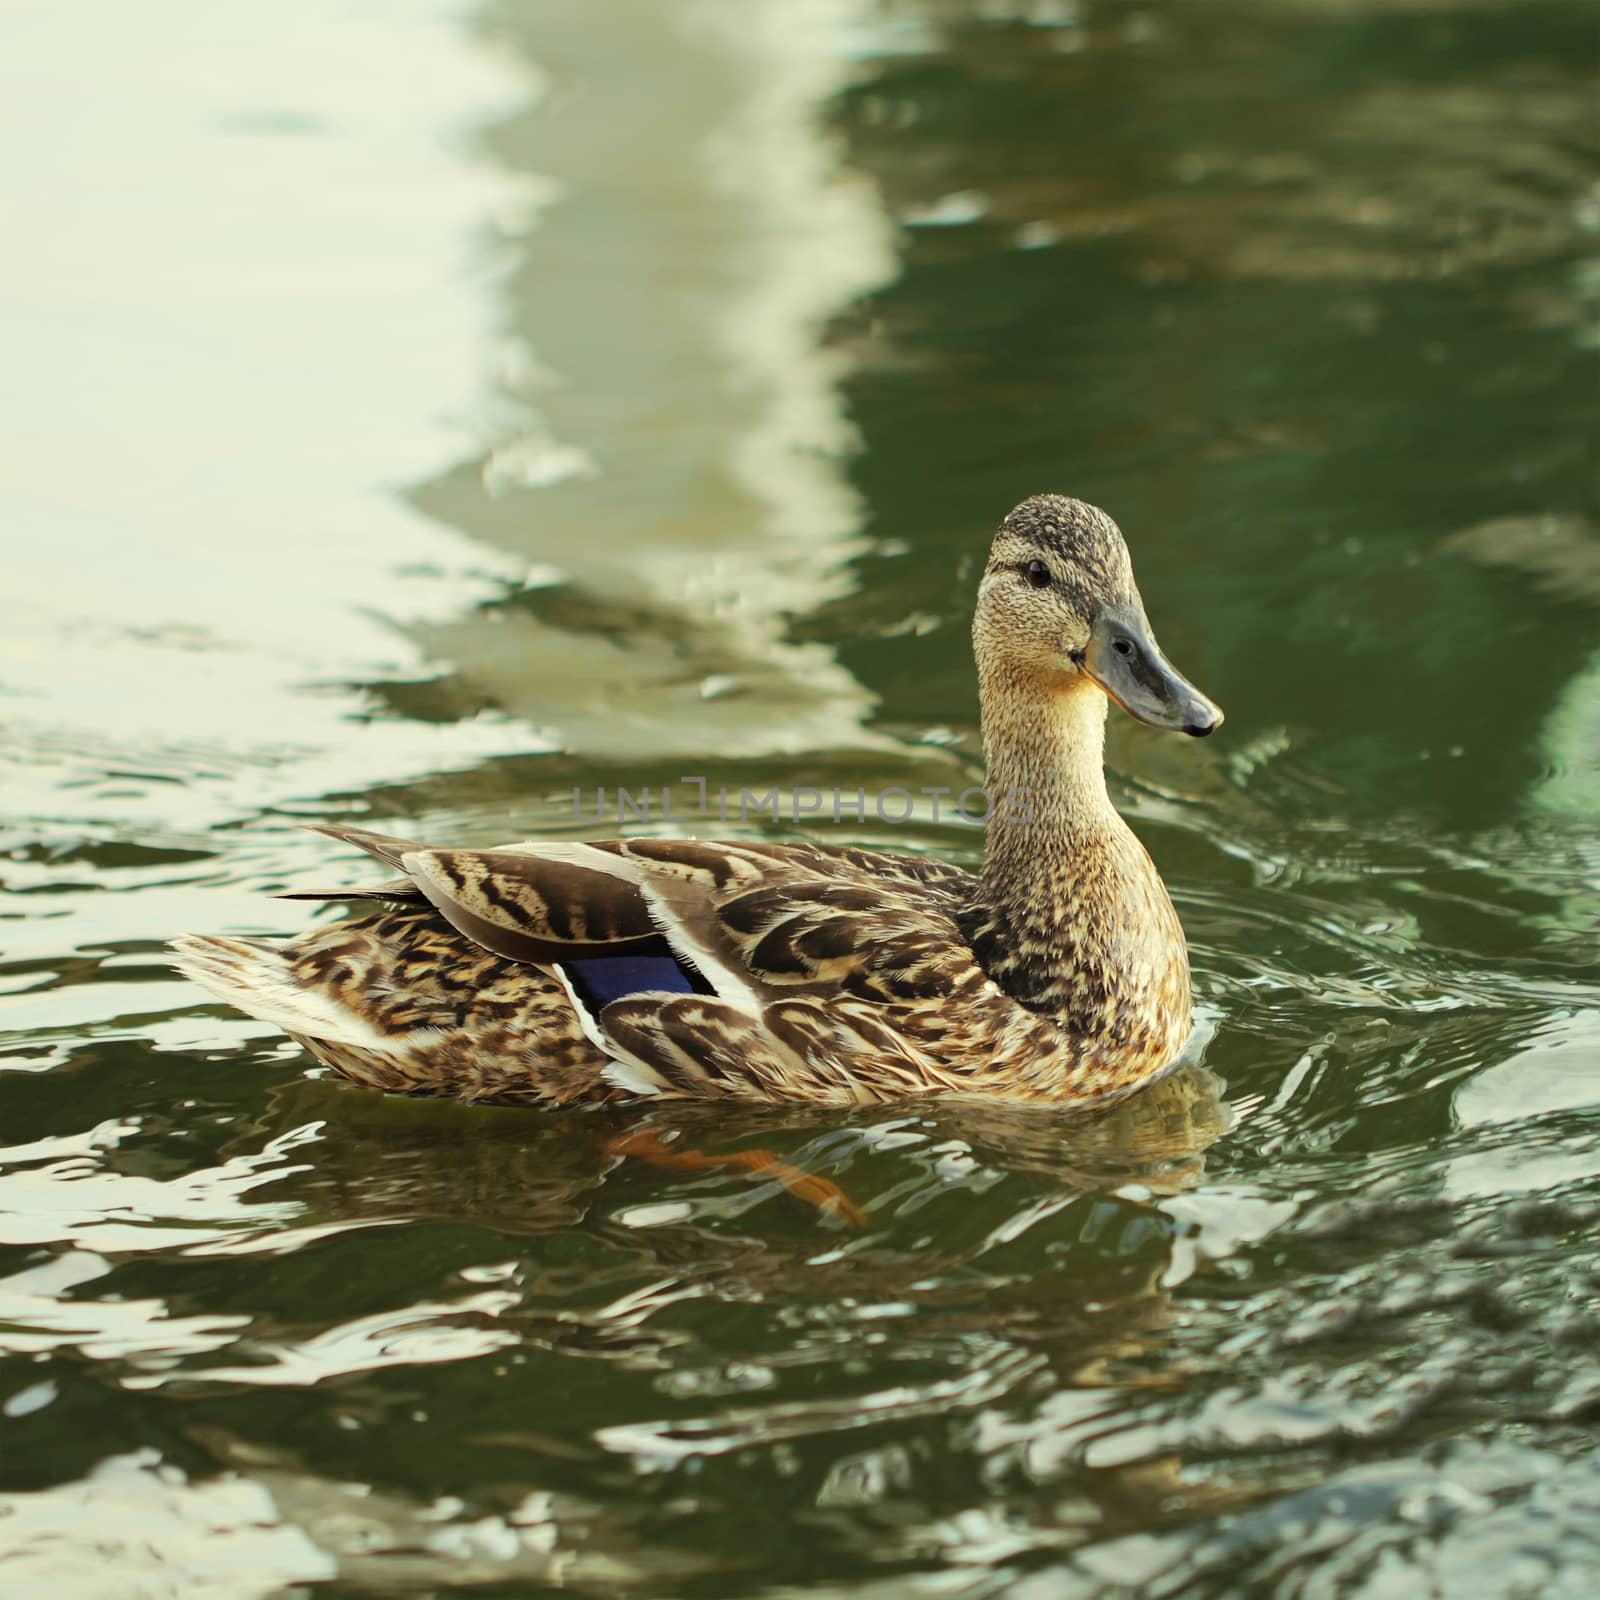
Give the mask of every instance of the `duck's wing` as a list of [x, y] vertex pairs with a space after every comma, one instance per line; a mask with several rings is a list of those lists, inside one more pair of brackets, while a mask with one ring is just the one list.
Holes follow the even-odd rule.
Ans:
[[[798, 844], [722, 843], [657, 838], [593, 843], [531, 842], [484, 850], [421, 849], [364, 836], [350, 841], [394, 862], [446, 920], [474, 942], [508, 959], [551, 966], [567, 979], [584, 1028], [617, 1062], [613, 1080], [639, 1093], [859, 1102], [925, 1090], [959, 1088], [967, 1068], [986, 1065], [1020, 1010], [982, 971], [959, 932], [953, 913], [965, 875], [902, 869], [899, 858]], [[632, 954], [641, 958], [636, 988], [589, 984], [597, 961]], [[652, 950], [668, 961], [664, 982]]]
[[405, 874], [402, 878], [371, 887], [292, 891], [284, 899], [358, 899], [431, 902], [458, 931], [493, 953], [515, 961], [541, 963], [598, 954], [623, 955], [659, 942], [660, 937], [637, 890], [619, 879], [596, 872], [586, 858], [576, 866], [561, 861], [560, 852], [574, 850], [613, 851], [616, 845], [515, 844], [484, 850], [430, 850], [418, 841], [333, 825], [317, 825], [312, 829], [355, 846]]
[[559, 961], [614, 954], [662, 940], [705, 981], [713, 994], [757, 1012], [763, 1004], [801, 992], [867, 991], [886, 999], [903, 992], [913, 952], [967, 955], [955, 925], [948, 885], [932, 888], [917, 875], [882, 876], [866, 864], [807, 844], [720, 843], [673, 839], [633, 839], [590, 843], [532, 842], [485, 850], [411, 850], [400, 856], [401, 869], [442, 915], [467, 936], [512, 960]]

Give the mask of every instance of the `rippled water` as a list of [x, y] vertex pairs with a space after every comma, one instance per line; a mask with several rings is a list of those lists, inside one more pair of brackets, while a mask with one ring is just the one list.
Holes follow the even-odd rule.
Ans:
[[[8, 624], [0, 634], [0, 1595], [540, 1594], [1588, 1596], [1600, 1575], [1600, 1268], [1600, 632], [1593, 441], [1600, 310], [1593, 16], [1584, 4], [1358, 0], [852, 0], [264, 7], [18, 9], [0, 70], [8, 249], [0, 254], [0, 502]], [[1116, 725], [1115, 787], [1167, 874], [1190, 932], [1206, 1034], [1183, 1073], [1100, 1119], [920, 1107], [845, 1115], [650, 1113], [661, 1135], [710, 1154], [765, 1150], [838, 1186], [867, 1222], [849, 1229], [772, 1181], [620, 1158], [611, 1142], [636, 1119], [391, 1101], [318, 1077], [294, 1047], [173, 978], [160, 946], [176, 930], [292, 931], [312, 913], [269, 892], [367, 871], [299, 822], [346, 816], [463, 842], [572, 832], [574, 786], [935, 784], [973, 769], [976, 702], [965, 630], [975, 566], [1002, 511], [1041, 487], [1100, 500], [1127, 528], [1162, 642], [1230, 716], [1203, 747]], [[922, 819], [816, 829], [972, 860], [972, 830]]]

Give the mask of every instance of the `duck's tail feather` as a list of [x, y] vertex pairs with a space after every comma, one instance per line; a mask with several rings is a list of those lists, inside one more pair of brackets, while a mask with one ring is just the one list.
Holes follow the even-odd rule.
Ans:
[[603, 1079], [606, 1051], [585, 1035], [569, 992], [551, 969], [512, 963], [476, 947], [429, 909], [395, 907], [284, 943], [256, 938], [188, 934], [170, 943], [176, 969], [228, 1004], [280, 1028], [319, 1060], [353, 1081], [388, 1092], [547, 1103], [616, 1099], [618, 1092]]
[[426, 897], [410, 878], [403, 878], [369, 886], [346, 886], [321, 889], [301, 889], [277, 893], [273, 898], [324, 902], [374, 900], [391, 904], [426, 905]]
[[421, 843], [398, 836], [386, 835], [363, 829], [333, 824], [314, 823], [305, 825], [308, 829], [350, 845], [373, 856], [396, 871], [403, 871], [401, 858], [408, 853], [425, 849]]
[[[374, 900], [394, 904], [424, 904], [427, 898], [408, 875], [372, 886], [348, 886], [326, 889], [300, 889], [279, 893], [276, 898], [297, 900], [340, 901]], [[373, 856], [396, 871], [402, 871], [402, 856], [424, 848], [416, 841], [361, 829], [329, 824], [307, 824], [307, 829], [348, 844]]]
[[392, 1049], [397, 1041], [385, 1037], [332, 995], [299, 983], [287, 948], [266, 939], [207, 935], [183, 935], [169, 942], [176, 970], [230, 1005], [298, 1037], [338, 1042], [367, 1048], [387, 1046]]

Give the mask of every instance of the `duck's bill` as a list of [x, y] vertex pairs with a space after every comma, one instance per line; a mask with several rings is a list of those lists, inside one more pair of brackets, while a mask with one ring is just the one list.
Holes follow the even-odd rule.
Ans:
[[1211, 733], [1224, 722], [1222, 710], [1172, 667], [1155, 641], [1141, 609], [1104, 614], [1094, 628], [1083, 658], [1083, 668], [1127, 714], [1148, 725], [1201, 737]]

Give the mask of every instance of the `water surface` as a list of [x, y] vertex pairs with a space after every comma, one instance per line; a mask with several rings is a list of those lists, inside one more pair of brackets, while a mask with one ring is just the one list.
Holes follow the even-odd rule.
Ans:
[[[23, 5], [0, 69], [8, 249], [0, 254], [0, 505], [9, 626], [0, 633], [0, 1593], [909, 1595], [1588, 1595], [1600, 1573], [1600, 1285], [1591, 1242], [1600, 1211], [1600, 561], [1593, 450], [1600, 299], [1593, 20], [1582, 4], [1353, 0], [439, 4], [148, 11]], [[1230, 717], [1205, 745], [1114, 724], [1113, 787], [1167, 874], [1190, 934], [1207, 1035], [1184, 1073], [1101, 1119], [920, 1106], [853, 1115], [672, 1113], [656, 1126], [708, 1153], [768, 1149], [838, 1185], [869, 1218], [855, 1230], [731, 1169], [665, 1170], [607, 1150], [626, 1118], [388, 1101], [318, 1076], [294, 1047], [173, 978], [160, 947], [175, 930], [290, 931], [315, 914], [270, 892], [367, 873], [301, 821], [345, 818], [463, 843], [575, 832], [573, 788], [943, 784], [974, 770], [976, 699], [965, 627], [988, 532], [1011, 503], [1047, 487], [1103, 502], [1125, 526], [1163, 645]], [[742, 824], [976, 859], [977, 836], [922, 809], [914, 822]]]

